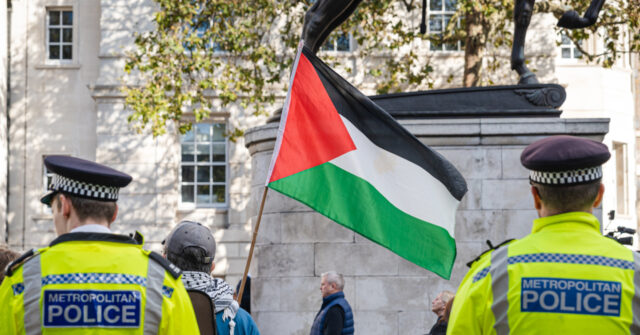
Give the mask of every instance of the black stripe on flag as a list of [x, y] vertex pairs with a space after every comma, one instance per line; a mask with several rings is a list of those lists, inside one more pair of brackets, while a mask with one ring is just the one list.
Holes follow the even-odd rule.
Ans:
[[335, 107], [339, 114], [345, 117], [376, 145], [421, 167], [444, 184], [454, 198], [461, 200], [467, 190], [466, 182], [463, 177], [455, 167], [441, 155], [420, 142], [417, 138], [403, 127], [389, 114], [335, 72], [311, 52], [307, 47], [303, 47], [303, 54], [313, 65]]

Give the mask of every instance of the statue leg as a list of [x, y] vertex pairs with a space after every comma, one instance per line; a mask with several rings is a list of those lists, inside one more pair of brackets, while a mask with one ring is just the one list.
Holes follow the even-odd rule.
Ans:
[[585, 13], [584, 17], [580, 17], [578, 13], [574, 10], [570, 10], [564, 13], [558, 22], [557, 26], [570, 29], [577, 29], [587, 27], [592, 25], [596, 23], [599, 14], [604, 4], [605, 0], [592, 0], [589, 7]]
[[513, 70], [517, 71], [520, 77], [519, 84], [533, 84], [538, 83], [536, 76], [526, 67], [525, 62], [524, 51], [526, 34], [531, 18], [535, 0], [516, 0], [516, 4], [514, 10], [514, 19], [515, 27], [513, 44], [511, 58], [511, 66]]
[[362, 0], [317, 0], [305, 15], [302, 37], [306, 46], [316, 53], [332, 31], [347, 19], [353, 12]]

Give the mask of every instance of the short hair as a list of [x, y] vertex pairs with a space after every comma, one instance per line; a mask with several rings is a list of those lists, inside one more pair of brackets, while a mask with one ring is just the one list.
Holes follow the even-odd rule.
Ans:
[[4, 276], [5, 270], [8, 265], [9, 264], [20, 256], [21, 255], [16, 252], [11, 250], [7, 247], [3, 246], [0, 246], [0, 283], [2, 283]]
[[321, 274], [321, 278], [326, 278], [327, 282], [336, 284], [338, 290], [342, 291], [344, 288], [344, 280], [343, 275], [338, 273], [334, 271], [329, 271]]
[[446, 291], [442, 291], [439, 295], [441, 296], [441, 300], [446, 304], [455, 296], [455, 293], [451, 291], [445, 290]]
[[[90, 218], [97, 220], [105, 220], [110, 223], [116, 211], [117, 206], [115, 202], [101, 201], [78, 197], [64, 192], [65, 197], [69, 199], [80, 221], [84, 221]], [[53, 197], [58, 200], [57, 202], [57, 207], [59, 211], [61, 207], [61, 203], [59, 199], [60, 192]]]
[[540, 201], [551, 211], [555, 214], [559, 214], [569, 212], [589, 210], [593, 206], [599, 191], [601, 183], [599, 180], [595, 182], [568, 186], [556, 186], [544, 185], [532, 182], [532, 186], [536, 188], [540, 197]]
[[168, 260], [184, 271], [192, 271], [210, 273], [211, 269], [212, 261], [207, 264], [203, 264], [202, 261], [206, 256], [206, 251], [199, 247], [193, 246], [189, 246], [184, 248], [181, 254], [176, 254], [172, 252], [168, 252], [166, 256]]

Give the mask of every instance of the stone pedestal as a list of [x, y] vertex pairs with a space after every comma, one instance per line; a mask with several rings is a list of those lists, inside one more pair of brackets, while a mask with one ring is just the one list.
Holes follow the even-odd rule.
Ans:
[[[457, 167], [467, 180], [469, 188], [458, 209], [455, 234], [458, 254], [451, 278], [447, 281], [405, 260], [315, 212], [306, 206], [273, 190], [268, 192], [253, 263], [252, 296], [252, 313], [263, 335], [308, 334], [314, 317], [321, 304], [320, 274], [333, 269], [345, 275], [345, 294], [354, 311], [356, 332], [360, 334], [425, 334], [436, 320], [430, 309], [432, 301], [441, 290], [455, 290], [468, 270], [465, 264], [487, 248], [485, 242], [488, 238], [495, 244], [509, 238], [520, 238], [529, 233], [532, 220], [537, 217], [529, 191], [528, 173], [520, 164], [519, 157], [525, 146], [536, 140], [550, 135], [567, 134], [586, 137], [601, 141], [608, 130], [609, 119], [511, 118], [461, 118], [455, 119], [405, 119], [400, 122], [421, 140], [441, 153]], [[247, 214], [255, 222], [276, 135], [278, 124], [271, 123], [248, 131], [245, 138], [252, 157], [252, 194]]]

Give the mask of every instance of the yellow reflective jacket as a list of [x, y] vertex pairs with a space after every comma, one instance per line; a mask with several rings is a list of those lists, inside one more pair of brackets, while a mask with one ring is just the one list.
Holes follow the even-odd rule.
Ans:
[[531, 234], [522, 239], [501, 247], [486, 254], [473, 264], [471, 269], [462, 282], [455, 297], [448, 327], [447, 334], [495, 334], [499, 335], [512, 334], [640, 334], [640, 256], [614, 241], [601, 235], [598, 221], [591, 213], [573, 212], [542, 218], [535, 220]]
[[189, 297], [180, 279], [180, 270], [157, 254], [142, 249], [141, 241], [122, 235], [78, 232], [61, 235], [47, 247], [33, 252], [32, 256], [22, 264], [10, 268], [0, 288], [0, 334], [200, 334]]

